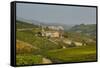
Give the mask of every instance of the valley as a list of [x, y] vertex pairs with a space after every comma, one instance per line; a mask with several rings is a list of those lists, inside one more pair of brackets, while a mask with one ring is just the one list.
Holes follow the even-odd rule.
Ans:
[[[82, 33], [81, 31], [80, 33], [81, 29], [73, 30], [77, 27], [71, 27], [73, 28], [66, 31], [64, 29], [62, 26], [55, 26], [39, 25], [34, 25], [34, 24], [21, 21], [17, 21], [16, 24], [16, 54], [16, 59], [17, 65], [25, 65], [40, 64], [44, 64], [61, 63], [79, 62], [90, 61], [96, 61], [96, 34], [94, 29], [90, 31], [85, 32], [85, 27], [82, 26]], [[91, 27], [95, 28], [97, 27], [93, 26]], [[87, 25], [90, 26], [86, 28], [88, 28], [91, 26]], [[84, 32], [83, 30], [84, 28]], [[87, 34], [88, 32], [88, 36]], [[79, 26], [78, 27], [79, 29]]]

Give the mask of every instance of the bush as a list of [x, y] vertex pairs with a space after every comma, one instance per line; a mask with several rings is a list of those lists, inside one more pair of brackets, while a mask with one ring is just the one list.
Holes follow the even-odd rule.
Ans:
[[75, 47], [77, 45], [73, 42], [70, 42], [72, 43], [68, 46], [71, 47]]
[[30, 55], [22, 54], [20, 55], [16, 55], [16, 64], [19, 65], [27, 65], [38, 64], [42, 64], [42, 56], [38, 55], [34, 55], [28, 54]]

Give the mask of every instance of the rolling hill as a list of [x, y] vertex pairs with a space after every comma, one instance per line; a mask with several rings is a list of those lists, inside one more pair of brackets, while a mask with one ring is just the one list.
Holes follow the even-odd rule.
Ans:
[[[72, 27], [69, 31], [70, 32], [66, 32], [64, 31], [65, 36], [61, 39], [62, 38], [50, 38], [39, 36], [37, 36], [37, 32], [40, 32], [41, 30], [39, 26], [35, 24], [22, 21], [18, 20], [17, 19], [16, 26], [17, 27], [16, 34], [16, 63], [18, 65], [24, 65], [39, 64], [43, 64], [43, 60], [46, 60], [46, 59], [50, 60], [49, 62], [55, 63], [72, 62], [89, 61], [96, 61], [96, 40], [93, 40], [93, 43], [89, 42], [86, 40], [92, 40], [89, 36], [88, 36], [84, 34], [88, 34], [87, 33], [92, 35], [96, 34], [94, 33], [96, 29], [94, 24], [84, 25], [80, 24], [82, 25], [77, 25]], [[67, 47], [70, 46], [65, 43], [62, 41], [66, 41], [68, 40], [74, 41], [81, 42], [81, 40], [83, 40], [88, 42], [87, 43], [86, 46], [82, 46], [78, 47], [77, 46], [71, 47]], [[46, 62], [48, 61], [44, 62], [48, 64], [48, 62]], [[62, 46], [65, 46], [63, 49]], [[68, 36], [68, 37], [64, 37], [66, 36]], [[34, 22], [36, 23], [35, 20]]]
[[81, 25], [76, 25], [72, 27], [69, 31], [74, 32], [82, 33], [87, 35], [96, 36], [96, 24], [85, 24], [87, 25], [83, 24], [79, 24]]
[[31, 28], [38, 27], [38, 26], [31, 23], [28, 23], [23, 21], [17, 20], [16, 23], [16, 27], [17, 29], [26, 28]]

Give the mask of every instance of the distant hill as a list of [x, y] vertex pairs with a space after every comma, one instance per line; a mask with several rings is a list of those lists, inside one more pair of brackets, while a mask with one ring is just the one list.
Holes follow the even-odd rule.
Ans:
[[83, 33], [83, 34], [95, 36], [96, 34], [96, 24], [90, 24], [84, 25], [86, 24], [79, 24], [81, 25], [76, 25], [72, 27], [69, 31], [74, 32]]
[[25, 28], [29, 28], [38, 27], [38, 26], [33, 24], [33, 23], [24, 22], [24, 21], [17, 20], [16, 23], [17, 30], [18, 29]]
[[17, 21], [26, 22], [27, 24], [27, 22], [31, 24], [37, 25], [37, 26], [41, 25], [46, 26], [62, 26], [63, 27], [65, 31], [69, 30], [73, 25], [66, 23], [65, 24], [61, 22], [50, 22], [52, 23], [48, 22], [50, 23], [46, 22], [43, 22], [35, 20], [28, 20], [23, 18], [17, 17]]
[[36, 25], [40, 25], [41, 23], [41, 25], [45, 23], [32, 19], [34, 20], [23, 19], [25, 18], [23, 18], [17, 17], [17, 20], [30, 23]]

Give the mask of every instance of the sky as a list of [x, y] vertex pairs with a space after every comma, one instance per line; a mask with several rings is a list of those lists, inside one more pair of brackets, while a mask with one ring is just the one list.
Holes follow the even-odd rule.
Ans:
[[21, 3], [17, 3], [16, 10], [16, 14], [17, 18], [20, 18], [28, 20], [35, 20], [41, 22], [48, 23], [46, 24], [50, 23], [48, 24], [52, 23], [56, 23], [69, 24], [96, 24], [96, 8], [92, 7], [83, 7], [77, 6], [79, 7], [75, 6], [65, 6], [53, 5], [37, 4]]

